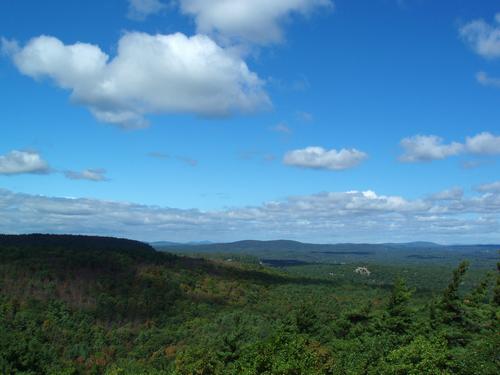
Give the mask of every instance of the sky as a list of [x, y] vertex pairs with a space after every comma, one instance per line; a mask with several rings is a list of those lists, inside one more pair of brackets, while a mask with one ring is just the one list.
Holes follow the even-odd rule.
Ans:
[[291, 239], [318, 243], [434, 241], [442, 243], [500, 243], [500, 5], [499, 1], [363, 0], [84, 0], [7, 0], [0, 3], [0, 233], [73, 233], [121, 236], [148, 241], [232, 241], [246, 239]]

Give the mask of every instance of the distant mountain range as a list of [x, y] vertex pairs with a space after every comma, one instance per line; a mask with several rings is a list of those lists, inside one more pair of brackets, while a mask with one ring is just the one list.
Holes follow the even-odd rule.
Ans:
[[315, 263], [342, 263], [371, 262], [387, 264], [392, 263], [411, 263], [434, 262], [454, 264], [463, 259], [473, 260], [475, 264], [484, 264], [488, 266], [498, 259], [498, 253], [500, 245], [442, 245], [431, 242], [421, 242], [369, 244], [367, 243], [314, 244], [288, 240], [277, 240], [267, 241], [246, 240], [228, 243], [200, 243], [182, 244], [167, 242], [157, 242], [152, 244], [157, 250], [180, 254], [192, 254], [196, 255], [209, 254], [248, 255], [262, 259], [284, 262], [293, 261]]
[[155, 242], [150, 242], [149, 244], [154, 247], [165, 247], [186, 246], [194, 246], [205, 245], [214, 244], [214, 242], [208, 241], [192, 241], [184, 243], [180, 242], [164, 241], [157, 241]]
[[383, 243], [379, 244], [359, 243], [316, 244], [302, 242], [290, 240], [272, 240], [268, 241], [250, 240], [239, 241], [226, 243], [214, 243], [207, 241], [180, 243], [166, 241], [154, 242], [150, 244], [156, 248], [183, 248], [187, 247], [197, 252], [247, 252], [268, 250], [271, 251], [283, 251], [287, 252], [292, 251], [331, 251], [335, 252], [356, 251], [364, 252], [369, 251], [401, 249], [405, 249], [452, 250], [469, 250], [480, 248], [484, 250], [491, 249], [500, 249], [500, 245], [443, 245], [432, 242], [426, 242], [422, 241], [403, 243]]

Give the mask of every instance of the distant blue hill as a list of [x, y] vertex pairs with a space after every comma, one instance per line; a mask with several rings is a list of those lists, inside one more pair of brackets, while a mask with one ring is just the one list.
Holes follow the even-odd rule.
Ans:
[[400, 247], [423, 248], [434, 248], [446, 246], [432, 242], [420, 241], [414, 241], [416, 242], [400, 243], [387, 243], [384, 245]]
[[179, 242], [165, 241], [156, 241], [154, 242], [150, 242], [149, 244], [154, 247], [166, 247], [187, 246], [194, 246], [205, 245], [214, 244], [213, 242], [209, 241], [192, 241], [184, 243]]
[[422, 241], [403, 243], [383, 243], [379, 244], [359, 243], [317, 244], [306, 243], [290, 240], [274, 240], [268, 241], [244, 240], [228, 243], [190, 244], [183, 244], [167, 243], [167, 245], [152, 244], [157, 250], [175, 253], [200, 255], [205, 254], [218, 254], [249, 255], [264, 260], [269, 264], [269, 260], [275, 260], [284, 263], [292, 261], [297, 262], [320, 263], [349, 263], [370, 262], [387, 264], [392, 263], [407, 263], [415, 264], [425, 262], [455, 264], [463, 259], [469, 259], [477, 265], [483, 265], [489, 267], [497, 261], [500, 245], [441, 245], [436, 243]]
[[363, 243], [312, 244], [291, 240], [270, 240], [266, 241], [256, 240], [242, 240], [240, 241], [224, 243], [214, 243], [207, 241], [180, 243], [165, 241], [151, 243], [151, 245], [158, 248], [165, 247], [175, 247], [196, 246], [196, 252], [211, 252], [215, 251], [222, 252], [228, 250], [232, 252], [259, 250], [288, 251], [317, 251], [321, 250], [328, 251], [339, 251], [352, 250], [367, 251], [399, 249], [405, 249], [464, 250], [470, 250], [475, 248], [488, 249], [499, 249], [500, 245], [483, 245], [479, 244], [467, 245], [444, 245], [431, 242], [420, 241], [403, 243], [381, 243], [377, 244]]

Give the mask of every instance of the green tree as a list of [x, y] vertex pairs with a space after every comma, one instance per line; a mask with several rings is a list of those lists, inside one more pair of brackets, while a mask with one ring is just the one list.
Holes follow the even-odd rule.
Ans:
[[445, 289], [442, 300], [442, 313], [443, 322], [447, 324], [454, 323], [461, 323], [463, 319], [463, 313], [462, 302], [459, 295], [458, 290], [468, 269], [469, 265], [469, 261], [462, 261], [459, 265], [457, 269], [454, 270], [452, 279], [447, 288]]
[[408, 345], [396, 349], [389, 353], [375, 372], [376, 374], [399, 375], [418, 375], [427, 374], [442, 375], [453, 374], [449, 369], [449, 355], [447, 351], [446, 342], [442, 340], [428, 339], [422, 336], [418, 336]]
[[497, 265], [497, 273], [496, 284], [494, 289], [493, 302], [498, 306], [500, 306], [500, 262], [498, 262]]
[[318, 317], [311, 304], [303, 303], [299, 307], [294, 314], [294, 318], [297, 328], [300, 333], [311, 333], [315, 331], [317, 325]]
[[395, 281], [393, 288], [387, 309], [387, 313], [384, 322], [388, 329], [396, 333], [405, 333], [411, 325], [412, 312], [409, 305], [409, 302], [413, 293], [407, 286], [405, 280], [399, 277]]

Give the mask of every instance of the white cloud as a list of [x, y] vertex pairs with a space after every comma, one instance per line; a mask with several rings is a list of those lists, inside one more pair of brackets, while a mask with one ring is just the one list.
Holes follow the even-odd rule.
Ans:
[[240, 112], [253, 112], [270, 106], [270, 101], [263, 88], [264, 83], [256, 74], [250, 71], [242, 59], [219, 46], [207, 36], [199, 35], [188, 37], [180, 33], [165, 35], [155, 35], [133, 32], [126, 34], [120, 39], [116, 56], [112, 60], [96, 45], [81, 43], [66, 45], [56, 38], [48, 36], [41, 36], [33, 39], [23, 48], [15, 48], [3, 41], [4, 49], [8, 49], [16, 66], [22, 73], [35, 79], [50, 78], [59, 86], [70, 91], [72, 100], [87, 107], [98, 120], [124, 127], [141, 127], [147, 125], [145, 115], [153, 113], [188, 113], [204, 116], [225, 116]]
[[283, 40], [282, 24], [290, 17], [296, 14], [301, 15], [308, 15], [315, 10], [332, 8], [334, 3], [330, 0], [202, 0], [180, 0], [180, 6], [183, 13], [194, 17], [198, 32], [218, 36], [221, 40], [264, 44], [276, 43]]
[[472, 137], [466, 137], [466, 148], [468, 152], [476, 154], [485, 155], [496, 155], [500, 154], [500, 136], [496, 136], [488, 132], [483, 132]]
[[418, 135], [405, 138], [399, 143], [404, 150], [404, 154], [400, 156], [399, 160], [403, 162], [419, 162], [443, 159], [448, 157], [457, 155], [463, 152], [464, 147], [462, 144], [455, 142], [448, 144], [443, 144], [443, 139], [434, 135]]
[[300, 120], [307, 123], [310, 123], [314, 121], [314, 117], [311, 113], [303, 111], [299, 111], [296, 113], [296, 117]]
[[1, 36], [0, 41], [0, 50], [3, 56], [4, 55], [9, 56], [15, 53], [19, 50], [19, 46], [17, 42], [14, 40], [9, 40]]
[[486, 193], [490, 192], [496, 193], [500, 193], [500, 181], [495, 182], [486, 184], [484, 184], [480, 185], [475, 188], [477, 191]]
[[22, 151], [14, 150], [5, 155], [0, 155], [0, 175], [30, 174], [44, 174], [50, 172], [50, 168], [47, 162], [43, 159], [39, 153], [32, 151]]
[[492, 161], [486, 160], [472, 159], [474, 160], [466, 160], [461, 163], [462, 168], [467, 169], [474, 169], [482, 167], [492, 163]]
[[271, 130], [279, 133], [289, 134], [292, 132], [288, 125], [286, 123], [282, 122], [281, 122], [276, 125], [272, 127], [271, 126]]
[[480, 84], [485, 86], [500, 87], [500, 78], [495, 78], [488, 76], [488, 74], [484, 72], [478, 72], [476, 75], [476, 79]]
[[464, 192], [462, 188], [456, 187], [451, 189], [450, 189], [439, 192], [431, 195], [430, 198], [432, 200], [459, 200], [463, 198]]
[[106, 170], [102, 169], [87, 169], [80, 172], [76, 171], [65, 171], [64, 174], [68, 179], [79, 180], [86, 180], [98, 182], [107, 180], [106, 174]]
[[484, 192], [468, 197], [458, 193], [448, 194], [440, 193], [432, 195], [429, 199], [408, 199], [395, 195], [382, 195], [372, 191], [327, 192], [309, 195], [296, 196], [255, 206], [211, 211], [190, 210], [88, 199], [55, 198], [16, 193], [0, 189], [0, 232], [9, 233], [38, 232], [95, 234], [122, 236], [147, 240], [169, 239], [182, 241], [201, 239], [228, 241], [246, 238], [265, 239], [287, 238], [318, 242], [362, 242], [430, 240], [445, 242], [500, 242], [500, 191], [492, 188], [483, 188]]
[[143, 20], [150, 15], [158, 13], [165, 9], [167, 7], [164, 3], [159, 0], [128, 0], [129, 6], [128, 17], [134, 20]]
[[[453, 142], [445, 145], [442, 138], [434, 135], [418, 135], [402, 139], [400, 144], [404, 151], [403, 155], [398, 159], [403, 162], [420, 162], [444, 159], [448, 157], [464, 154], [485, 155], [500, 155], [500, 136], [496, 136], [488, 132], [483, 132], [471, 137], [466, 137], [465, 143]], [[471, 167], [477, 166], [477, 164], [466, 164], [465, 166]]]
[[460, 28], [459, 32], [461, 36], [474, 50], [477, 53], [483, 57], [488, 58], [500, 58], [500, 13], [497, 13], [495, 17], [495, 22], [491, 25], [481, 19], [471, 21]]
[[342, 170], [355, 167], [367, 158], [367, 154], [355, 149], [342, 149], [338, 151], [336, 149], [328, 150], [321, 147], [308, 147], [304, 149], [293, 150], [287, 153], [284, 158], [284, 163], [288, 165], [305, 168], [317, 169]]

